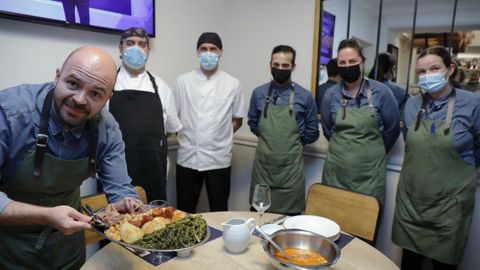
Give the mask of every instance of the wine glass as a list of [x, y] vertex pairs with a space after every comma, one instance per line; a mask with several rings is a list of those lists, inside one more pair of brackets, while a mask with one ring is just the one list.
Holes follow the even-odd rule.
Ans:
[[[154, 200], [150, 202], [149, 203], [149, 207], [152, 208], [163, 208], [168, 206], [168, 202], [166, 200], [162, 200], [160, 199], [158, 200]], [[152, 258], [152, 263], [155, 263], [153, 264], [158, 265], [162, 263], [168, 259], [164, 256], [163, 256], [162, 252], [154, 252], [155, 257]]]
[[254, 191], [252, 201], [252, 205], [260, 214], [259, 225], [262, 225], [262, 216], [265, 211], [269, 208], [271, 204], [271, 200], [270, 187], [266, 184], [256, 184], [254, 188]]
[[154, 200], [150, 202], [149, 201], [149, 206], [152, 208], [163, 208], [168, 206], [168, 202], [166, 200], [162, 200], [158, 199], [160, 200]]

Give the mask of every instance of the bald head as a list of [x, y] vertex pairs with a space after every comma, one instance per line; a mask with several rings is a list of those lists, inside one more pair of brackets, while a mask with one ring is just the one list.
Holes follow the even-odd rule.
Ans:
[[67, 127], [72, 127], [83, 124], [86, 121], [96, 116], [101, 110], [107, 101], [112, 95], [116, 77], [116, 66], [112, 57], [105, 51], [99, 48], [89, 46], [85, 46], [77, 49], [68, 56], [61, 68], [56, 71], [54, 100], [57, 111]]
[[65, 60], [60, 71], [62, 72], [65, 68], [70, 68], [73, 66], [82, 66], [86, 69], [93, 74], [97, 74], [102, 81], [107, 84], [111, 85], [112, 90], [115, 83], [116, 77], [116, 66], [115, 62], [111, 56], [104, 50], [100, 48], [91, 46], [82, 46], [73, 51]]

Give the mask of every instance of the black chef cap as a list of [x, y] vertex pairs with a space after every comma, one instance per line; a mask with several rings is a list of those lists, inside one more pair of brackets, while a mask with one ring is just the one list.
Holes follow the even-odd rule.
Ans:
[[220, 49], [222, 49], [222, 43], [221, 39], [217, 33], [213, 32], [206, 32], [202, 34], [201, 34], [198, 40], [197, 45], [197, 49], [204, 43], [210, 43], [215, 45]]
[[132, 36], [143, 38], [145, 39], [148, 47], [149, 47], [149, 40], [148, 35], [144, 29], [135, 27], [130, 27], [132, 28], [129, 28], [122, 33], [120, 41], [120, 45], [122, 45], [126, 39]]

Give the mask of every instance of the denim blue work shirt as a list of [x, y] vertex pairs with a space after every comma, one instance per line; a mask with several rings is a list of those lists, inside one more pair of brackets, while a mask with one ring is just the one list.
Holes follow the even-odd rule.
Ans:
[[[375, 80], [369, 79], [371, 90], [372, 88], [372, 102], [376, 112], [377, 127], [382, 135], [386, 152], [390, 150], [395, 143], [400, 133], [400, 127], [399, 123], [400, 115], [397, 103], [390, 89], [385, 85]], [[368, 106], [368, 102], [366, 85], [364, 79], [358, 94], [358, 102], [356, 97], [351, 96], [345, 89], [343, 81], [327, 90], [323, 99], [321, 109], [321, 119], [324, 136], [329, 140], [333, 133], [334, 133], [337, 113], [341, 105], [342, 94], [347, 101], [347, 108], [356, 108]]]
[[[452, 117], [451, 127], [453, 138], [453, 143], [464, 161], [476, 167], [480, 167], [480, 95], [463, 90], [456, 89], [456, 99]], [[448, 107], [448, 102], [451, 92], [436, 100], [431, 99], [429, 94], [426, 94], [427, 101], [426, 106], [427, 113], [423, 114], [423, 119], [438, 121], [445, 121]], [[405, 124], [406, 128], [405, 133], [415, 126], [417, 115], [422, 103], [422, 95], [417, 95], [408, 100], [405, 107]]]
[[315, 101], [317, 106], [317, 111], [320, 112], [321, 110], [322, 101], [325, 94], [328, 89], [337, 84], [338, 84], [337, 81], [331, 80], [329, 80], [323, 84], [319, 86], [318, 86], [315, 97]]
[[388, 80], [386, 80], [382, 82], [390, 88], [396, 100], [399, 107], [400, 115], [401, 119], [403, 117], [405, 104], [407, 99], [409, 98], [409, 95], [406, 95], [406, 89], [405, 89], [394, 83]]
[[[40, 118], [44, 100], [47, 93], [55, 87], [51, 82], [37, 85], [21, 85], [0, 91], [0, 183], [5, 180], [14, 181], [13, 177], [29, 150], [35, 149], [36, 135], [39, 131]], [[96, 157], [98, 177], [110, 202], [118, 201], [125, 196], [138, 197], [131, 183], [131, 179], [128, 175], [124, 153], [124, 145], [118, 125], [114, 118], [106, 109], [101, 109], [98, 130], [98, 140]], [[46, 152], [58, 158], [68, 160], [74, 160], [88, 157], [88, 140], [84, 124], [69, 130], [65, 129], [62, 121], [59, 117], [52, 101], [48, 129], [48, 146]], [[0, 213], [12, 200], [8, 198], [6, 193], [0, 192]]]
[[[292, 82], [292, 84], [281, 88], [273, 86], [271, 98], [273, 105], [288, 105], [290, 97], [290, 89], [292, 85], [294, 89], [294, 107], [295, 117], [300, 135], [302, 144], [309, 144], [315, 142], [319, 136], [319, 125], [317, 119], [317, 110], [315, 102], [311, 92], [302, 87], [296, 83]], [[252, 133], [258, 136], [259, 132], [259, 121], [264, 109], [265, 102], [270, 84], [270, 82], [257, 87], [252, 93], [248, 115], [248, 124]]]

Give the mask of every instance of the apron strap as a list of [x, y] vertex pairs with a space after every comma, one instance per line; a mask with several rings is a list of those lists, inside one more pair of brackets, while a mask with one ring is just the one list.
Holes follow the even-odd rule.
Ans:
[[95, 118], [88, 121], [87, 124], [87, 134], [89, 143], [88, 147], [89, 151], [89, 161], [88, 170], [90, 173], [91, 177], [95, 177], [96, 173], [96, 151], [98, 140], [98, 133], [97, 129], [98, 125], [98, 117], [95, 117]]
[[43, 104], [40, 122], [39, 132], [36, 137], [36, 147], [34, 165], [34, 173], [33, 171], [34, 176], [39, 177], [41, 173], [41, 169], [43, 162], [44, 155], [48, 142], [48, 123], [50, 112], [51, 105], [53, 97], [53, 90], [51, 90], [46, 96]]
[[39, 251], [42, 250], [43, 247], [48, 237], [53, 230], [53, 228], [49, 226], [44, 226], [35, 244], [35, 249]]
[[[372, 98], [372, 93], [370, 85], [367, 78], [363, 78], [361, 83], [359, 89], [356, 94], [355, 99], [358, 108], [360, 108], [360, 100], [359, 96], [363, 86], [364, 81], [366, 81], [367, 93], [368, 105], [370, 109], [372, 117], [373, 116], [375, 115], [375, 109], [373, 105]], [[340, 104], [342, 108], [342, 120], [344, 120], [346, 116], [346, 114], [347, 100], [341, 89], [341, 95], [342, 97], [340, 101]]]
[[426, 103], [427, 101], [426, 94], [422, 94], [422, 104], [417, 114], [415, 126], [414, 131], [417, 131], [420, 125], [421, 121], [422, 120], [424, 115], [426, 112]]
[[[265, 101], [265, 103], [263, 113], [264, 118], [268, 117], [267, 116], [267, 113], [268, 107], [271, 102], [272, 98], [271, 97], [273, 89], [273, 81], [271, 81], [267, 94]], [[292, 114], [293, 112], [294, 91], [294, 85], [295, 84], [291, 83], [289, 88], [290, 88], [289, 107], [289, 113]], [[293, 96], [292, 94], [293, 92]]]
[[[156, 83], [155, 79], [152, 74], [148, 71], [146, 71], [147, 75], [148, 75], [154, 89], [155, 95], [156, 93], [158, 97], [158, 85]], [[119, 73], [120, 69], [121, 68], [117, 68], [117, 74]], [[113, 89], [113, 92], [115, 92], [115, 89]]]
[[158, 87], [156, 83], [155, 79], [152, 74], [148, 71], [146, 71], [152, 84], [156, 95], [158, 96]]
[[289, 101], [289, 114], [292, 115], [294, 108], [294, 98], [295, 92], [294, 94], [294, 89], [292, 86], [290, 90]]
[[268, 107], [271, 101], [271, 97], [273, 88], [273, 81], [272, 81], [269, 86], [269, 87], [265, 101], [265, 103], [263, 113], [264, 118], [268, 117], [267, 116], [267, 113]]
[[346, 114], [346, 110], [347, 100], [344, 98], [342, 98], [340, 102], [340, 104], [342, 108], [342, 120], [345, 120]]
[[456, 93], [455, 88], [452, 88], [451, 94], [449, 98], [448, 105], [446, 120], [446, 122], [444, 128], [444, 134], [446, 135], [448, 134], [450, 130], [453, 113], [453, 110], [455, 105], [456, 97]]
[[[452, 88], [449, 99], [446, 120], [444, 128], [444, 134], [446, 135], [448, 134], [450, 130], [452, 117], [453, 115], [453, 111], [456, 99], [456, 93], [455, 88]], [[428, 113], [427, 112], [426, 106], [427, 100], [427, 96], [426, 94], [422, 94], [422, 104], [417, 114], [417, 116], [414, 130], [417, 131], [423, 118], [424, 114]], [[432, 133], [434, 133], [434, 126], [432, 123]]]
[[376, 110], [373, 104], [372, 91], [370, 85], [369, 80], [365, 78], [366, 85], [367, 91], [367, 96], [368, 104], [370, 112], [370, 114], [372, 117], [375, 116]]

